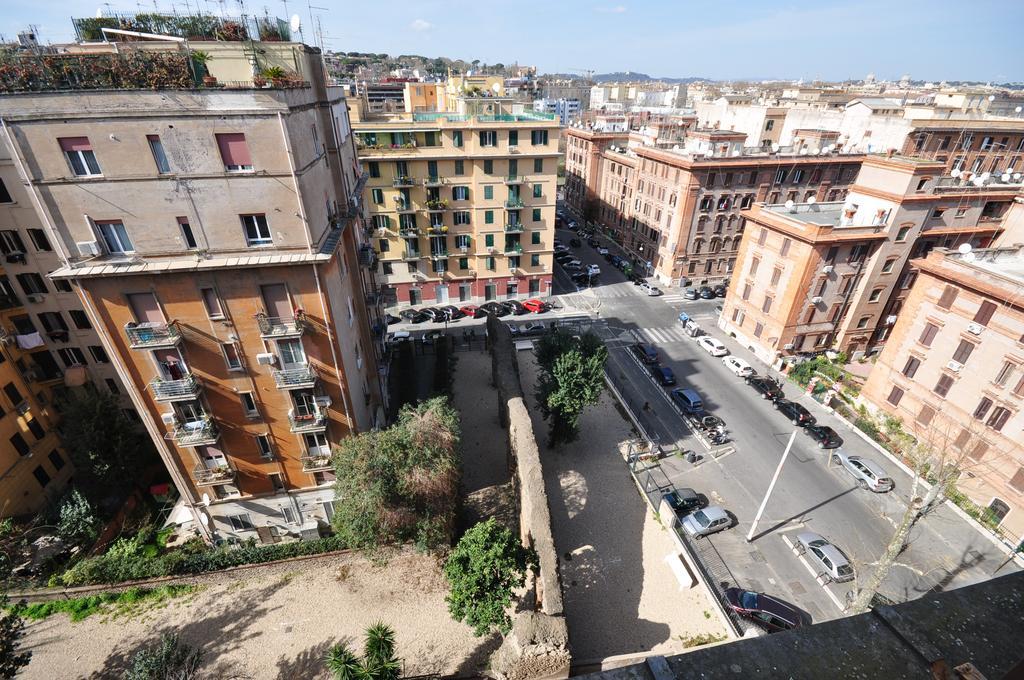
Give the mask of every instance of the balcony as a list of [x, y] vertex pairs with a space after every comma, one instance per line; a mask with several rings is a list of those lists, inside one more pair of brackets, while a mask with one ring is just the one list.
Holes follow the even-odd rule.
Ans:
[[405, 176], [401, 176], [393, 179], [393, 186], [397, 188], [412, 187], [416, 186], [418, 182], [415, 178]]
[[193, 470], [193, 477], [197, 486], [205, 486], [229, 483], [233, 481], [237, 472], [229, 466], [225, 465], [209, 468], [202, 464], [197, 464]]
[[327, 445], [323, 447], [315, 447], [311, 449], [304, 455], [300, 459], [302, 463], [302, 468], [304, 472], [310, 472], [328, 470], [332, 468], [332, 458], [330, 449]]
[[202, 385], [193, 375], [188, 375], [181, 379], [173, 380], [166, 380], [159, 378], [153, 379], [149, 384], [154, 394], [156, 402], [169, 402], [196, 399], [200, 392]]
[[527, 182], [527, 178], [523, 176], [512, 175], [504, 177], [503, 180], [506, 185], [516, 185], [523, 184]]
[[300, 337], [306, 329], [306, 323], [304, 315], [300, 314], [294, 317], [270, 317], [261, 313], [256, 315], [257, 322], [262, 338], [267, 339], [296, 338]]
[[175, 323], [149, 322], [136, 323], [130, 322], [124, 326], [130, 347], [134, 349], [153, 349], [172, 348], [177, 346], [181, 339], [179, 329]]
[[421, 257], [421, 253], [417, 250], [416, 251], [408, 250], [403, 253], [402, 259], [406, 261], [417, 260]]
[[445, 249], [438, 249], [430, 251], [430, 258], [435, 259], [442, 258], [446, 258], [449, 256], [449, 252], [446, 247]]
[[523, 232], [525, 227], [524, 223], [506, 223], [504, 226], [504, 232], [516, 233]]
[[408, 238], [410, 237], [414, 238], [420, 236], [420, 229], [413, 227], [403, 227], [399, 229], [400, 236]]
[[447, 199], [431, 199], [426, 202], [427, 210], [429, 212], [441, 212], [447, 210], [449, 206]]
[[413, 206], [412, 202], [403, 200], [397, 198], [395, 199], [396, 209], [397, 213], [412, 213], [416, 210]]
[[322, 411], [310, 414], [296, 414], [294, 409], [289, 411], [288, 416], [290, 427], [290, 431], [294, 433], [309, 433], [322, 432], [326, 431], [327, 419], [326, 412]]
[[448, 233], [449, 229], [446, 225], [440, 224], [433, 224], [428, 226], [427, 231], [429, 235], [437, 236], [441, 236]]
[[522, 244], [505, 244], [504, 254], [509, 255], [521, 255], [523, 251]]
[[276, 387], [279, 389], [288, 390], [306, 388], [311, 388], [316, 384], [317, 378], [316, 373], [311, 366], [307, 365], [302, 367], [276, 370], [272, 371], [275, 381]]
[[219, 431], [215, 423], [210, 418], [175, 424], [173, 430], [165, 434], [165, 438], [172, 440], [180, 446], [192, 447], [215, 444], [219, 438]]
[[436, 187], [441, 186], [447, 184], [447, 178], [439, 176], [430, 176], [424, 179], [424, 186], [429, 187]]
[[378, 255], [372, 247], [368, 245], [362, 245], [358, 252], [358, 258], [360, 265], [364, 266], [372, 270], [376, 270]]
[[521, 209], [525, 206], [522, 200], [518, 198], [510, 198], [504, 202], [504, 207], [507, 209]]

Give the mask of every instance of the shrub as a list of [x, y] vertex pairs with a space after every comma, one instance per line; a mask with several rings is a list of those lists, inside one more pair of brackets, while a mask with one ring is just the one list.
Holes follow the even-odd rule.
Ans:
[[177, 634], [164, 634], [157, 645], [152, 648], [141, 650], [134, 655], [129, 668], [124, 675], [124, 680], [192, 680], [199, 677], [198, 671], [202, 658], [202, 651], [180, 642]]
[[64, 499], [59, 508], [59, 517], [57, 531], [60, 537], [68, 543], [83, 544], [90, 542], [96, 538], [96, 532], [97, 519], [90, 503], [77, 489], [73, 489]]

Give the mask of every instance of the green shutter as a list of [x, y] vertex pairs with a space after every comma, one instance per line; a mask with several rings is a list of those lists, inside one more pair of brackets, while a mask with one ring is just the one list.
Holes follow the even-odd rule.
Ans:
[[540, 222], [542, 219], [541, 212], [541, 208], [534, 208], [532, 212], [532, 218], [534, 222]]
[[534, 160], [534, 173], [543, 173], [543, 159], [539, 158]]
[[468, 269], [468, 258], [464, 257], [460, 258], [459, 259], [459, 265], [460, 269]]
[[534, 255], [531, 255], [531, 266], [539, 266], [540, 264], [540, 255], [536, 254], [532, 254]]
[[509, 133], [509, 142], [508, 142], [510, 146], [518, 145], [518, 130], [510, 130]]
[[531, 234], [531, 244], [537, 245], [541, 243], [541, 231], [532, 231]]
[[494, 224], [494, 212], [488, 209], [485, 213], [485, 224]]
[[489, 248], [494, 247], [494, 234], [485, 234], [485, 247]]
[[493, 186], [484, 186], [484, 199], [493, 199]]
[[541, 184], [533, 184], [533, 198], [542, 198], [543, 187]]

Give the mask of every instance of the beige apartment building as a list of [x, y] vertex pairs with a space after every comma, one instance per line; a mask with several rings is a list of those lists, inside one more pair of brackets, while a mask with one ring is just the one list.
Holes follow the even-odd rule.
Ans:
[[[279, 42], [258, 51], [288, 66], [287, 78], [264, 83], [246, 43], [217, 43], [218, 56], [207, 64], [217, 86], [196, 81], [180, 45], [164, 43], [88, 46], [96, 55], [81, 80], [53, 84], [41, 92], [11, 92], [0, 99], [5, 138], [60, 265], [49, 277], [53, 285], [71, 285], [182, 496], [195, 528], [214, 539], [314, 536], [331, 517], [333, 497], [330, 446], [381, 421], [384, 406], [378, 367], [380, 340], [373, 252], [364, 241], [359, 205], [363, 179], [341, 89], [326, 87], [319, 51], [301, 44]], [[99, 91], [87, 77], [119, 72], [123, 61], [150, 65], [158, 83], [122, 83], [120, 90]]]
[[902, 420], [906, 431], [923, 441], [942, 448], [948, 460], [959, 460], [963, 471], [956, 486], [990, 514], [1012, 537], [1024, 537], [1024, 322], [1024, 246], [973, 250], [967, 253], [938, 248], [912, 263], [918, 275], [890, 337], [860, 395], [869, 406]]
[[369, 113], [359, 100], [351, 101], [352, 121], [361, 160], [369, 176], [363, 195], [373, 235], [374, 250], [379, 255], [385, 303], [390, 307], [474, 302], [550, 295], [551, 287], [559, 134], [558, 120], [550, 114], [516, 111], [521, 106], [504, 97], [464, 96], [456, 98], [457, 110], [448, 112], [377, 115]]
[[833, 349], [845, 351], [854, 358], [883, 346], [902, 309], [918, 272], [908, 262], [936, 247], [955, 248], [963, 244], [986, 248], [997, 233], [1021, 185], [977, 185], [944, 175], [944, 163], [896, 156], [867, 156], [845, 201], [755, 204], [743, 212], [744, 233], [729, 291], [719, 322], [720, 328], [734, 335], [769, 364], [783, 357]]

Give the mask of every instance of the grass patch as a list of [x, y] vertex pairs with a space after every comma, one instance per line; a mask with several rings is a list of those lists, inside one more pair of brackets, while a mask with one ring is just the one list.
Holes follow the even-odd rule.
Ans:
[[73, 623], [81, 621], [99, 612], [111, 612], [117, 615], [131, 614], [134, 609], [141, 606], [151, 607], [163, 603], [168, 600], [194, 592], [197, 588], [191, 585], [168, 585], [152, 589], [142, 588], [131, 588], [118, 593], [105, 593], [77, 598], [36, 603], [19, 607], [21, 616], [34, 620], [41, 620], [58, 613], [67, 613]]
[[727, 639], [725, 635], [705, 634], [701, 634], [689, 637], [685, 637], [680, 636], [680, 640], [685, 648], [690, 648], [723, 641]]

